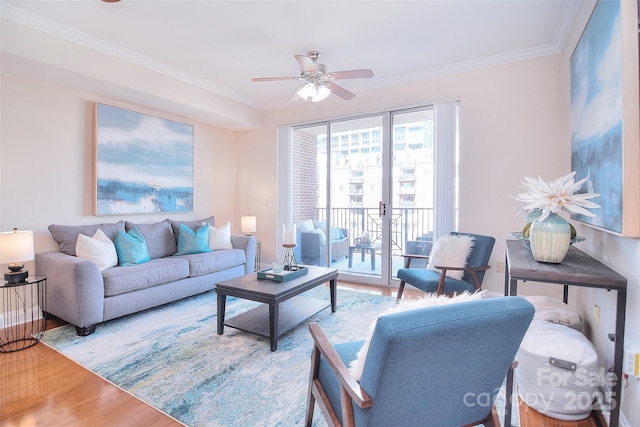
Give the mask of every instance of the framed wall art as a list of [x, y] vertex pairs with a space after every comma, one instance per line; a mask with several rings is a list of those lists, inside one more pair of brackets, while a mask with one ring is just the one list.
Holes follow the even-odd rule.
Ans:
[[194, 129], [192, 125], [103, 104], [95, 103], [95, 151], [96, 215], [189, 212], [193, 210], [194, 165]]
[[571, 94], [571, 169], [576, 172], [576, 180], [587, 178], [583, 191], [599, 193], [600, 197], [592, 200], [602, 206], [593, 210], [594, 218], [581, 215], [571, 215], [574, 219], [603, 230], [628, 237], [640, 237], [640, 152], [639, 129], [640, 114], [639, 101], [638, 32], [637, 24], [638, 11], [636, 2], [613, 0], [599, 0], [570, 59]]

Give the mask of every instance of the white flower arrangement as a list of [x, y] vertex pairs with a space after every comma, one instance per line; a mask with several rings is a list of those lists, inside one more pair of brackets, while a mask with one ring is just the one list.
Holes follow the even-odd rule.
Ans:
[[525, 211], [538, 209], [542, 211], [541, 215], [538, 220], [540, 222], [544, 221], [551, 213], [560, 213], [563, 209], [569, 213], [578, 214], [595, 217], [593, 213], [587, 210], [587, 208], [598, 208], [601, 206], [589, 200], [590, 199], [601, 195], [597, 193], [583, 193], [575, 194], [582, 186], [587, 179], [585, 178], [577, 182], [574, 181], [575, 171], [567, 175], [560, 178], [555, 181], [547, 183], [540, 177], [537, 179], [526, 177], [522, 184], [528, 191], [512, 197], [521, 203], [518, 209]]

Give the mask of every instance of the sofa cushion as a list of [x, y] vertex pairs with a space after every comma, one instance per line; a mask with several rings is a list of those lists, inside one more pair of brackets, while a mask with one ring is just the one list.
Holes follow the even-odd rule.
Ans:
[[189, 267], [188, 262], [180, 257], [169, 257], [163, 258], [155, 259], [145, 263], [126, 267], [114, 267], [103, 271], [102, 274], [104, 281], [105, 296], [108, 297], [163, 284], [186, 278], [189, 274]]
[[130, 266], [147, 262], [150, 260], [149, 252], [145, 241], [135, 225], [132, 229], [127, 232], [119, 231], [114, 242], [118, 256], [119, 266]]
[[98, 229], [92, 237], [86, 236], [83, 233], [78, 235], [76, 247], [76, 253], [78, 258], [87, 259], [95, 263], [101, 271], [118, 265], [118, 258], [114, 243], [106, 235], [102, 230]]
[[334, 241], [337, 240], [338, 240], [344, 237], [340, 229], [336, 227], [331, 227], [330, 230], [330, 240]]
[[320, 237], [320, 244], [324, 246], [325, 244], [326, 246], [326, 235], [323, 229], [317, 228], [319, 229], [316, 229], [312, 230], [312, 233], [318, 234]]
[[206, 223], [195, 231], [192, 230], [184, 224], [180, 224], [179, 228], [178, 249], [176, 255], [184, 255], [202, 253], [212, 251], [209, 247], [209, 242], [210, 226]]
[[135, 224], [129, 221], [125, 221], [125, 230], [129, 231], [135, 226], [143, 237], [148, 247], [149, 255], [151, 259], [160, 258], [174, 255], [177, 250], [176, 240], [174, 237], [171, 226], [170, 220], [167, 219], [162, 221], [151, 224]]
[[101, 229], [113, 242], [117, 235], [118, 230], [125, 231], [125, 221], [120, 221], [116, 223], [108, 223], [89, 225], [74, 226], [51, 224], [48, 228], [53, 238], [59, 245], [62, 252], [68, 255], [76, 256], [76, 251], [77, 238], [79, 234], [83, 234], [86, 236], [93, 236], [97, 229]]
[[179, 236], [179, 227], [181, 223], [188, 227], [193, 231], [195, 231], [203, 225], [203, 222], [208, 224], [212, 227], [215, 227], [215, 219], [212, 215], [210, 217], [203, 219], [192, 221], [182, 221], [170, 220], [171, 225], [175, 240], [177, 243]]
[[310, 219], [308, 220], [302, 221], [297, 224], [298, 231], [303, 232], [309, 232], [314, 231], [315, 227], [312, 220]]
[[176, 256], [176, 258], [183, 258], [189, 262], [189, 275], [193, 277], [216, 272], [237, 266], [245, 264], [245, 252], [241, 249], [234, 249], [230, 250], [219, 250], [206, 253], [185, 255]]

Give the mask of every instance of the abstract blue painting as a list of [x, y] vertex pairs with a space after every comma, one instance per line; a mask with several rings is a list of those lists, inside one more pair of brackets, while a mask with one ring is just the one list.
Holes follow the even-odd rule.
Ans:
[[193, 210], [194, 156], [194, 130], [192, 125], [157, 117], [99, 103], [95, 105], [95, 143], [96, 215], [157, 213], [174, 212], [189, 212]]
[[596, 5], [588, 23], [571, 58], [570, 64], [571, 86], [571, 119], [572, 123], [571, 146], [571, 162], [572, 170], [577, 172], [575, 179], [588, 178], [582, 191], [599, 193], [601, 197], [592, 200], [602, 206], [593, 210], [594, 218], [581, 215], [572, 215], [575, 219], [615, 233], [623, 233], [623, 122], [622, 39], [619, 0], [600, 0]]

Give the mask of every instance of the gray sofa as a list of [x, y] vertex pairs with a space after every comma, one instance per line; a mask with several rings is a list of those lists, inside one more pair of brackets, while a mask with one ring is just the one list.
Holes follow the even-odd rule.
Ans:
[[[256, 240], [253, 236], [231, 236], [232, 249], [215, 250], [208, 252], [174, 256], [178, 247], [180, 222], [195, 231], [205, 222], [215, 227], [214, 217], [196, 221], [177, 221], [169, 219], [152, 224], [135, 224], [128, 221], [120, 221], [116, 223], [77, 226], [51, 225], [49, 229], [54, 239], [60, 246], [60, 251], [45, 252], [36, 254], [36, 273], [47, 277], [47, 312], [74, 325], [79, 336], [91, 334], [99, 323], [214, 289], [217, 282], [245, 275], [254, 271]], [[78, 235], [93, 236], [97, 229], [102, 230], [113, 242], [121, 229], [125, 233], [135, 226], [146, 241], [150, 261], [130, 266], [115, 266], [101, 270], [94, 261], [77, 257], [75, 251]]]
[[349, 244], [348, 230], [343, 228], [334, 227], [330, 227], [327, 238], [326, 224], [324, 221], [306, 220], [296, 223], [297, 238], [296, 255], [297, 261], [303, 264], [312, 265], [318, 265], [322, 266], [326, 265], [326, 250], [327, 241], [331, 246], [331, 261], [333, 262], [348, 256]]

